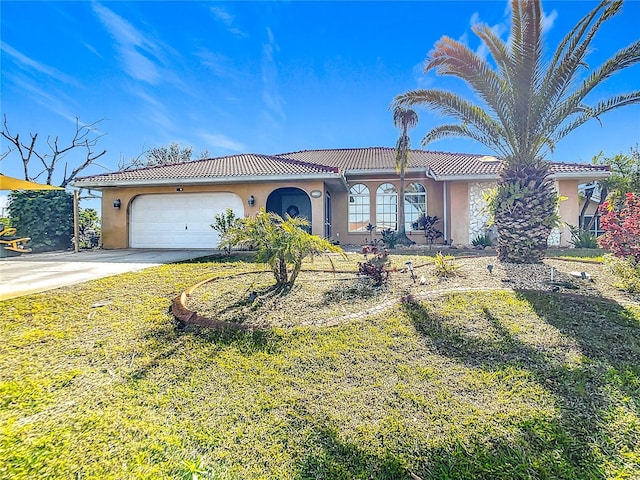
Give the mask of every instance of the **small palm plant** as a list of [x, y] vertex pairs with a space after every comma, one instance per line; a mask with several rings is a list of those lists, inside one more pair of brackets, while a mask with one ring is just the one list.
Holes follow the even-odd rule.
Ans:
[[274, 273], [277, 289], [291, 289], [302, 267], [303, 260], [308, 257], [312, 257], [331, 252], [342, 253], [342, 249], [327, 240], [311, 234], [304, 230], [310, 224], [305, 218], [299, 217], [293, 218], [287, 215], [284, 219], [275, 213], [261, 209], [256, 215], [238, 220], [233, 227], [223, 234], [223, 243], [240, 247], [251, 247], [257, 250], [257, 260], [268, 264]]

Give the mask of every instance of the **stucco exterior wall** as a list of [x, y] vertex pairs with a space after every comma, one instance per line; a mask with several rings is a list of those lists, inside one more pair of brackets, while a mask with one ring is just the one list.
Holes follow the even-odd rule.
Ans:
[[[245, 216], [256, 214], [260, 208], [265, 206], [269, 194], [278, 188], [293, 187], [298, 188], [306, 192], [310, 199], [312, 211], [312, 234], [324, 236], [324, 195], [318, 198], [313, 198], [309, 195], [312, 190], [319, 190], [324, 192], [324, 182], [318, 181], [293, 183], [289, 182], [241, 183], [235, 184], [200, 186], [167, 186], [124, 188], [105, 188], [102, 192], [102, 246], [106, 249], [114, 249], [129, 248], [129, 217], [131, 203], [136, 196], [147, 194], [173, 194], [178, 195], [190, 193], [223, 192], [229, 192], [238, 195], [243, 201]], [[247, 200], [252, 194], [256, 200], [254, 206], [249, 206]], [[120, 199], [121, 209], [115, 209], [112, 204], [116, 199]]]
[[556, 182], [556, 187], [560, 196], [568, 198], [560, 202], [558, 211], [561, 218], [561, 227], [557, 229], [553, 232], [549, 241], [550, 245], [565, 247], [570, 246], [571, 234], [567, 224], [574, 225], [578, 225], [579, 209], [578, 180], [560, 180]]
[[[371, 235], [367, 232], [348, 232], [349, 192], [331, 192], [332, 212], [332, 240], [339, 241], [341, 245], [363, 245], [371, 242]], [[442, 184], [424, 176], [413, 175], [405, 177], [405, 186], [411, 183], [421, 183], [426, 190], [427, 214], [443, 219]], [[399, 190], [399, 183], [398, 175], [389, 175], [366, 176], [352, 176], [348, 177], [349, 188], [356, 184], [363, 184], [368, 187], [370, 198], [370, 223], [376, 225], [376, 190], [383, 183], [392, 183]], [[426, 244], [422, 231], [407, 231], [407, 235], [418, 244]], [[375, 233], [374, 238], [381, 239], [380, 233]], [[442, 230], [442, 225], [438, 225], [438, 229]]]
[[[105, 249], [129, 248], [129, 217], [131, 203], [136, 196], [147, 194], [169, 194], [178, 195], [190, 193], [229, 192], [238, 195], [243, 202], [245, 216], [254, 214], [262, 207], [266, 206], [267, 199], [272, 192], [280, 188], [292, 187], [301, 189], [309, 196], [312, 214], [312, 233], [319, 236], [325, 236], [326, 211], [325, 206], [327, 190], [331, 195], [331, 217], [332, 234], [330, 239], [344, 245], [362, 245], [371, 242], [371, 235], [367, 232], [348, 232], [349, 193], [341, 189], [333, 189], [321, 180], [303, 182], [261, 182], [200, 186], [170, 186], [115, 188], [105, 188], [102, 192], [102, 244]], [[469, 244], [479, 233], [483, 234], [489, 214], [484, 210], [485, 202], [481, 193], [494, 186], [494, 182], [437, 182], [423, 175], [408, 175], [404, 183], [418, 182], [425, 186], [427, 195], [427, 215], [438, 216], [443, 221], [436, 226], [446, 234], [446, 240], [452, 239], [455, 244]], [[569, 229], [564, 223], [577, 224], [579, 212], [577, 180], [562, 180], [556, 182], [559, 194], [570, 198], [560, 203], [559, 210], [564, 225], [550, 236], [550, 243], [568, 247], [570, 238]], [[393, 183], [399, 190], [399, 180], [397, 175], [354, 176], [348, 177], [349, 187], [359, 182], [369, 187], [370, 203], [370, 223], [376, 224], [376, 190], [382, 183]], [[407, 231], [408, 236], [418, 244], [426, 244], [422, 231]], [[255, 206], [249, 206], [247, 200], [252, 194], [255, 199]], [[115, 209], [112, 202], [120, 198], [121, 208]], [[314, 198], [309, 194], [316, 189], [322, 194]], [[373, 237], [380, 239], [380, 234], [376, 233]], [[444, 237], [437, 242], [444, 242]]]
[[464, 244], [468, 243], [469, 235], [469, 184], [466, 182], [451, 182], [448, 187], [450, 209], [449, 222], [450, 227], [449, 232], [450, 239], [452, 239], [454, 244]]

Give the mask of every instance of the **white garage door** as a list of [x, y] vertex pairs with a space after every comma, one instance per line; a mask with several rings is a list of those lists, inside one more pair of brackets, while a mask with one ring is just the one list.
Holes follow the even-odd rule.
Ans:
[[219, 241], [219, 233], [209, 226], [214, 223], [214, 215], [225, 212], [226, 208], [231, 208], [237, 217], [244, 217], [243, 201], [237, 195], [230, 193], [178, 193], [174, 194], [153, 194], [137, 196], [132, 202], [130, 212], [130, 248], [217, 248]]

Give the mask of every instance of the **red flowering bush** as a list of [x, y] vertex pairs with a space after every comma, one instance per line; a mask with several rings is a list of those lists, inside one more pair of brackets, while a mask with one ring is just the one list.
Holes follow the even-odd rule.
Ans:
[[633, 258], [636, 264], [640, 264], [640, 197], [633, 193], [627, 193], [622, 204], [618, 206], [613, 205], [608, 201], [602, 204], [600, 208], [601, 218], [601, 227], [606, 233], [598, 238], [598, 242], [601, 247], [610, 250], [615, 256], [623, 258]]

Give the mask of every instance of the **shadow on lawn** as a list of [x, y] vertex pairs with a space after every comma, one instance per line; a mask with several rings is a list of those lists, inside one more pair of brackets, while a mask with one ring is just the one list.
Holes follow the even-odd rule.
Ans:
[[[525, 438], [541, 437], [536, 441], [520, 445], [526, 456], [536, 457], [545, 449], [555, 449], [561, 457], [554, 459], [555, 468], [541, 474], [568, 478], [567, 473], [576, 478], [604, 478], [602, 458], [621, 452], [621, 445], [608, 445], [608, 432], [601, 427], [608, 421], [606, 416], [614, 406], [608, 392], [615, 388], [640, 403], [639, 379], [640, 367], [640, 326], [627, 309], [614, 302], [575, 295], [566, 296], [542, 292], [519, 291], [515, 296], [529, 303], [539, 318], [579, 344], [584, 360], [579, 366], [568, 366], [561, 354], [556, 355], [517, 339], [486, 306], [481, 309], [484, 320], [494, 329], [494, 335], [489, 339], [480, 337], [473, 330], [473, 325], [453, 325], [446, 316], [424, 303], [408, 303], [403, 306], [418, 331], [430, 340], [436, 351], [469, 366], [501, 370], [508, 367], [525, 368], [534, 374], [538, 382], [555, 396], [561, 414], [558, 424], [532, 425], [524, 423], [519, 426]], [[632, 433], [626, 447], [633, 452], [638, 447]], [[594, 442], [603, 455], [599, 459], [594, 456]], [[507, 456], [505, 466], [518, 460]], [[538, 464], [537, 469], [553, 467]]]
[[233, 330], [219, 330], [188, 326], [180, 329], [166, 328], [149, 333], [142, 338], [144, 345], [138, 348], [142, 351], [155, 352], [145, 362], [129, 373], [129, 377], [134, 380], [141, 380], [147, 377], [148, 373], [156, 368], [161, 368], [165, 362], [175, 356], [184, 357], [187, 350], [195, 349], [208, 351], [211, 358], [221, 351], [227, 348], [235, 348], [241, 355], [250, 356], [259, 353], [267, 353], [272, 354], [280, 351], [282, 335], [275, 331], [271, 330], [241, 331]]
[[299, 465], [297, 478], [301, 480], [320, 480], [324, 479], [331, 480], [373, 479], [380, 480], [400, 479], [404, 480], [408, 478], [407, 472], [398, 459], [388, 453], [382, 458], [351, 443], [340, 440], [336, 429], [324, 426], [320, 426], [311, 440], [314, 444], [309, 448], [310, 452], [303, 458]]
[[190, 264], [213, 263], [230, 263], [234, 262], [253, 263], [261, 263], [256, 261], [256, 253], [252, 251], [236, 251], [229, 255], [223, 253], [190, 259], [175, 263], [182, 264]]
[[560, 430], [557, 424], [541, 425], [539, 420], [523, 420], [521, 426], [526, 442], [534, 446], [536, 450], [507, 441], [478, 439], [472, 444], [451, 439], [448, 443], [428, 448], [424, 447], [420, 440], [407, 432], [395, 432], [390, 439], [391, 444], [379, 452], [370, 451], [365, 447], [340, 439], [339, 427], [331, 427], [308, 420], [314, 423], [314, 434], [308, 440], [306, 447], [307, 453], [297, 465], [295, 478], [301, 480], [352, 480], [357, 479], [396, 480], [421, 479], [489, 480], [502, 479], [560, 478], [565, 479], [604, 478], [599, 475], [582, 476], [564, 472], [545, 460], [555, 455], [555, 445], [539, 445], [548, 442], [548, 435]]

